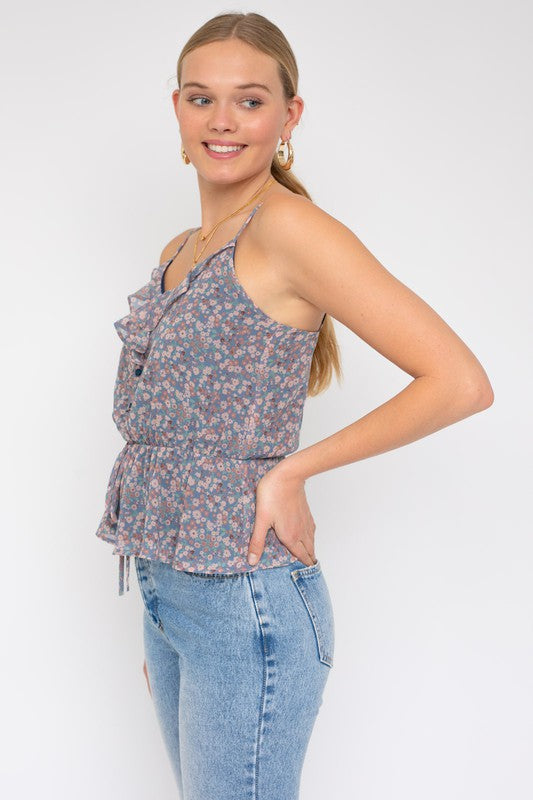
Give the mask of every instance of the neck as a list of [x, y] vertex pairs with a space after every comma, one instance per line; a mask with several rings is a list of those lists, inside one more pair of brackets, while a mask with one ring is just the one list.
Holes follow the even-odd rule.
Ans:
[[[210, 231], [219, 222], [246, 204], [240, 213], [228, 221], [229, 223], [241, 215], [248, 214], [254, 206], [258, 204], [273, 186], [273, 182], [266, 188], [265, 184], [271, 179], [270, 169], [260, 175], [256, 175], [252, 178], [237, 183], [223, 184], [215, 184], [206, 181], [198, 175], [201, 209], [201, 230], [205, 233]], [[256, 194], [263, 186], [266, 190]]]

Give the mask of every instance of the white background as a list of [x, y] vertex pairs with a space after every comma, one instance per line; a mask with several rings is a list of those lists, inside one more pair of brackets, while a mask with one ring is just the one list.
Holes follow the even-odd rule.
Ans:
[[[147, 282], [164, 245], [177, 233], [201, 223], [195, 170], [181, 161], [179, 132], [171, 102], [177, 56], [188, 37], [213, 14], [229, 10], [262, 12], [282, 28], [297, 56], [306, 111], [293, 135], [294, 169], [318, 205], [350, 227], [385, 266], [431, 305], [471, 348], [485, 367], [495, 393], [493, 407], [409, 446], [316, 476], [305, 483], [315, 521], [317, 550], [329, 585], [336, 617], [336, 658], [304, 765], [301, 800], [329, 797], [365, 800], [525, 800], [533, 794], [533, 621], [531, 511], [531, 296], [532, 197], [531, 6], [523, 2], [451, 2], [259, 3], [249, 7], [161, 2], [56, 2], [11, 4], [3, 13], [0, 78], [2, 91], [2, 272], [3, 458], [2, 795], [11, 798], [171, 799], [176, 791], [142, 672], [141, 602], [132, 562], [131, 591], [119, 599], [113, 547], [95, 537], [111, 465], [123, 442], [111, 419], [112, 390], [120, 344], [112, 322], [127, 313], [127, 295]], [[337, 322], [345, 380], [307, 402], [300, 446], [319, 441], [384, 402], [412, 379]]]

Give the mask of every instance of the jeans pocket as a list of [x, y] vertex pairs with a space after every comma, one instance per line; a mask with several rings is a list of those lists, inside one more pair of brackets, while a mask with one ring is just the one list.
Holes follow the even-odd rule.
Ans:
[[315, 564], [290, 571], [291, 577], [304, 603], [310, 618], [314, 630], [320, 661], [329, 666], [333, 666], [335, 635], [334, 614], [328, 587], [319, 560]]

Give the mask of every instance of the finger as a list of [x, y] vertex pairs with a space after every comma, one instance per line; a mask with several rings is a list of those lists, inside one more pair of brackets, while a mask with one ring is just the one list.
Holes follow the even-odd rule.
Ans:
[[298, 558], [298, 559], [304, 563], [308, 566], [312, 566], [317, 563], [314, 551], [314, 542], [305, 542], [302, 540], [298, 540], [298, 551], [303, 554], [294, 553]]
[[311, 536], [306, 539], [302, 540], [307, 553], [311, 562], [310, 565], [315, 564], [317, 560], [315, 552], [315, 547], [314, 538]]
[[249, 543], [247, 557], [248, 562], [252, 565], [255, 565], [261, 558], [264, 548], [267, 532], [270, 526], [268, 522], [256, 516], [254, 527]]

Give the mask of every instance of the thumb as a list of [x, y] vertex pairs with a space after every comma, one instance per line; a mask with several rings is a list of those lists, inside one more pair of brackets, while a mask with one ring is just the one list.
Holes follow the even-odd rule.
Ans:
[[256, 564], [260, 559], [262, 555], [265, 543], [267, 532], [270, 526], [269, 522], [266, 518], [256, 515], [252, 535], [249, 542], [247, 558], [249, 563], [252, 565]]

